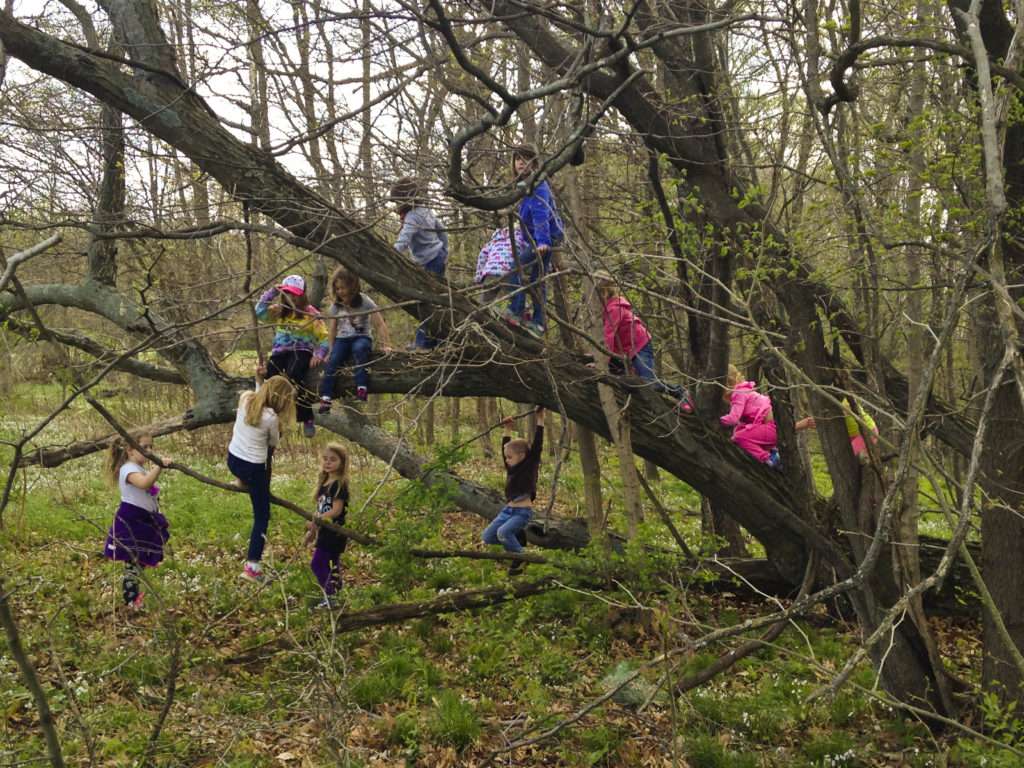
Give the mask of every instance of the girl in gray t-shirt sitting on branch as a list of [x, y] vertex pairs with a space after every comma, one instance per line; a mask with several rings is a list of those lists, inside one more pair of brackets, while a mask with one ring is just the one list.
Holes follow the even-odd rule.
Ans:
[[362, 292], [359, 278], [344, 267], [338, 267], [331, 277], [331, 292], [334, 300], [325, 313], [328, 324], [328, 335], [332, 346], [321, 383], [319, 413], [326, 413], [330, 411], [335, 391], [335, 375], [340, 367], [354, 361], [355, 395], [361, 401], [367, 400], [369, 380], [367, 365], [373, 349], [373, 333], [377, 332], [382, 342], [384, 352], [390, 352], [390, 341], [387, 325], [376, 303]]

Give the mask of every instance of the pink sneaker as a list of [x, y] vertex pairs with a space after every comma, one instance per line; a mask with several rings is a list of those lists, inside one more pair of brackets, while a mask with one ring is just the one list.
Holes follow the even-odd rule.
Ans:
[[361, 401], [367, 401], [368, 397], [368, 391], [367, 387], [361, 386], [356, 388], [356, 398]]
[[141, 591], [134, 600], [127, 604], [130, 609], [134, 611], [142, 610], [143, 606], [143, 602], [145, 593]]
[[261, 568], [257, 564], [254, 568], [254, 564], [247, 562], [240, 577], [245, 580], [256, 583], [260, 582], [265, 578]]

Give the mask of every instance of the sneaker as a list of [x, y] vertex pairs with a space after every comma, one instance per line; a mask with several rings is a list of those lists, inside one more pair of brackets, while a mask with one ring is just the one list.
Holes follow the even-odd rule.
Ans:
[[526, 565], [525, 561], [516, 560], [510, 563], [508, 570], [508, 575], [511, 577], [521, 575]]
[[253, 563], [247, 562], [240, 577], [245, 580], [256, 583], [263, 581], [264, 575], [261, 567]]
[[368, 398], [368, 390], [366, 386], [361, 386], [356, 388], [356, 398], [361, 401], [365, 402]]
[[325, 596], [320, 602], [315, 605], [314, 610], [330, 610], [336, 607], [334, 602], [331, 596]]
[[316, 428], [313, 419], [310, 419], [303, 422], [303, 434], [306, 438], [310, 438], [314, 437], [316, 432]]
[[142, 610], [143, 606], [144, 597], [145, 593], [140, 591], [139, 594], [130, 602], [126, 604], [126, 607], [133, 611], [137, 611]]
[[773, 469], [781, 469], [781, 458], [777, 449], [773, 448], [768, 458], [765, 463], [769, 467]]
[[318, 413], [322, 415], [330, 412], [332, 405], [332, 401], [330, 398], [322, 397], [320, 403]]
[[693, 406], [687, 394], [681, 399], [679, 401], [677, 406], [680, 411], [685, 414], [693, 414]]
[[531, 321], [524, 323], [523, 328], [529, 333], [537, 337], [543, 337], [543, 336], [547, 328], [543, 325]]
[[515, 314], [510, 310], [506, 309], [501, 316], [506, 323], [514, 327], [521, 327], [524, 323], [523, 318]]

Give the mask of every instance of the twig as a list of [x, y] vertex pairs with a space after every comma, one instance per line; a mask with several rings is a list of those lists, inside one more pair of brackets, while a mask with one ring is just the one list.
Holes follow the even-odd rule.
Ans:
[[25, 685], [33, 697], [39, 716], [40, 728], [43, 732], [51, 765], [55, 768], [63, 768], [65, 764], [63, 758], [59, 739], [56, 731], [55, 720], [48, 704], [47, 696], [43, 690], [36, 672], [21, 643], [18, 630], [9, 606], [9, 594], [4, 584], [0, 580], [0, 623], [4, 627], [8, 648], [19, 668]]
[[[452, 449], [453, 453], [458, 451], [477, 440], [486, 436], [503, 425], [505, 418], [501, 421], [491, 426], [479, 433], [459, 444]], [[536, 407], [531, 409], [507, 418], [516, 419], [522, 418], [536, 412]]]
[[51, 247], [62, 241], [62, 236], [59, 232], [55, 234], [43, 241], [29, 248], [14, 254], [7, 259], [7, 264], [2, 275], [0, 275], [0, 291], [4, 290], [11, 279], [19, 265], [44, 252]]
[[148, 768], [155, 765], [154, 757], [159, 737], [174, 700], [177, 680], [181, 669], [181, 638], [176, 635], [169, 666], [166, 692], [164, 704], [150, 734], [144, 754], [139, 763], [140, 768]]
[[646, 479], [642, 473], [636, 473], [641, 484], [655, 508], [657, 513], [670, 532], [679, 547], [687, 557], [693, 560], [697, 559], [673, 523], [669, 514], [654, 493]]

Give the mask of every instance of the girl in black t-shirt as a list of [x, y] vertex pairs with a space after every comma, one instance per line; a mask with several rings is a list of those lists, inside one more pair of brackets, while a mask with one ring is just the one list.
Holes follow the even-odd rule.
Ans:
[[[349, 497], [347, 477], [348, 455], [344, 446], [330, 442], [323, 450], [321, 457], [321, 469], [314, 497], [317, 519], [344, 525]], [[333, 597], [341, 585], [341, 556], [348, 542], [346, 537], [320, 526], [315, 522], [310, 522], [307, 527], [306, 544], [316, 544], [310, 566], [324, 594], [324, 599], [318, 604], [318, 608], [333, 608]]]

